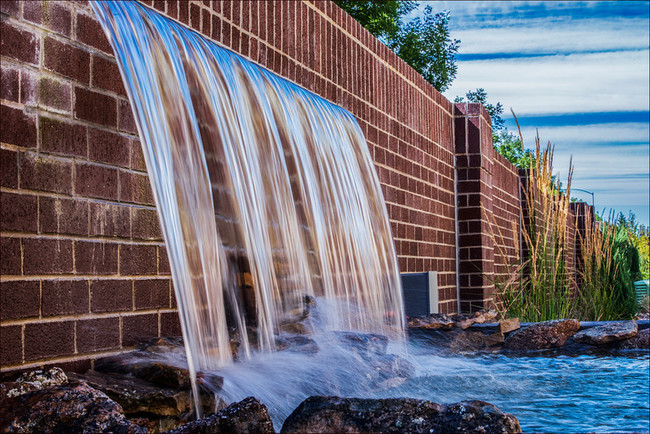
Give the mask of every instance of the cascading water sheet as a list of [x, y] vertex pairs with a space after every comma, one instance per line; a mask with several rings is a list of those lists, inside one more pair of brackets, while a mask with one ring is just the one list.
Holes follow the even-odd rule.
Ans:
[[352, 114], [252, 63], [136, 2], [97, 1], [91, 3], [112, 44], [135, 116], [171, 266], [172, 275], [191, 372], [214, 369], [229, 364], [233, 358], [232, 341], [238, 341], [239, 357], [249, 357], [252, 341], [260, 351], [273, 351], [278, 330], [299, 315], [305, 295], [321, 297], [334, 306], [322, 327], [332, 330], [371, 331], [400, 337], [404, 328], [400, 280], [385, 204], [363, 134]]

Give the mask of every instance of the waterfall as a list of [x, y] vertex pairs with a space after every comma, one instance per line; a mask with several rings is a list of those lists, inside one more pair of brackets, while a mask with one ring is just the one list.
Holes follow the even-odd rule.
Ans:
[[306, 296], [315, 296], [334, 305], [322, 326], [330, 330], [371, 331], [400, 337], [404, 328], [400, 278], [385, 204], [365, 139], [354, 117], [347, 111], [274, 74], [144, 6], [134, 2], [96, 1], [91, 4], [112, 45], [135, 117], [171, 266], [173, 281], [191, 373], [227, 366], [233, 359], [232, 341], [238, 340], [238, 357], [249, 358], [252, 351], [272, 352], [281, 326], [299, 317]]

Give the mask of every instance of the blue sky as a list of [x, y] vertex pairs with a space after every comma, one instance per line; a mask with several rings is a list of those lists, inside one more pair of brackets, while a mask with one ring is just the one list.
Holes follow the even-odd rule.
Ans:
[[[457, 77], [445, 95], [450, 99], [482, 86], [486, 91], [490, 102], [502, 102], [507, 113], [504, 117], [509, 131], [517, 131], [509, 108], [514, 110], [522, 127], [525, 146], [534, 147], [534, 136], [537, 128], [543, 143], [550, 141], [556, 145], [554, 170], [565, 180], [571, 155], [575, 168], [572, 187], [593, 191], [598, 212], [614, 210], [626, 213], [632, 209], [640, 223], [649, 224], [649, 182], [650, 76], [649, 72], [650, 4], [646, 1], [614, 2], [454, 2], [420, 2], [431, 5], [435, 11], [447, 10], [451, 12], [450, 30], [453, 37], [461, 40], [457, 61], [458, 69]], [[572, 196], [591, 202], [591, 194], [573, 191]]]

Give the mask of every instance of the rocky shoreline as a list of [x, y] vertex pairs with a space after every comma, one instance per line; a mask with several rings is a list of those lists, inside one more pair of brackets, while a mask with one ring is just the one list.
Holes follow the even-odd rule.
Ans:
[[[83, 432], [146, 433], [275, 432], [267, 407], [253, 396], [229, 405], [219, 395], [224, 380], [217, 374], [198, 373], [199, 400], [204, 418], [195, 422], [190, 379], [181, 338], [159, 338], [144, 343], [135, 351], [96, 360], [93, 369], [82, 374], [63, 371], [59, 368], [28, 372], [0, 384], [0, 432]], [[515, 319], [496, 322], [496, 312], [485, 311], [469, 316], [432, 315], [408, 320], [410, 340], [429, 346], [436, 355], [462, 355], [497, 352], [513, 356], [530, 355], [581, 354], [599, 352], [614, 353], [631, 350], [647, 350], [650, 327], [647, 320], [588, 323], [570, 319], [522, 325]], [[468, 401], [452, 404], [441, 404], [408, 398], [370, 399], [313, 396], [303, 401], [285, 421], [280, 432], [467, 432], [504, 433], [521, 431], [516, 417], [502, 412], [491, 404], [480, 401]], [[415, 370], [408, 360], [387, 352], [387, 338], [381, 335], [344, 332], [334, 334], [341, 343], [365, 360], [372, 360], [372, 373], [362, 380], [373, 388], [383, 388], [402, 383], [414, 375]], [[308, 355], [319, 352], [318, 344], [308, 336], [294, 335], [281, 338], [279, 348], [283, 351], [297, 351]]]

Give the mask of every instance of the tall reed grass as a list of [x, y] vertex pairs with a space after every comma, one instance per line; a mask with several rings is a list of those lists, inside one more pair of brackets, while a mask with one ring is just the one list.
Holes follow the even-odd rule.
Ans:
[[[634, 255], [630, 248], [634, 248], [625, 229], [616, 225], [613, 218], [610, 222], [595, 222], [591, 214], [586, 217], [584, 235], [578, 231], [579, 254], [582, 260], [576, 262], [577, 274], [568, 269], [567, 255], [576, 248], [566, 237], [570, 216], [570, 196], [573, 167], [570, 161], [564, 192], [559, 181], [553, 174], [554, 146], [549, 142], [542, 148], [538, 134], [535, 140], [535, 158], [528, 169], [528, 175], [522, 182], [522, 244], [520, 260], [507, 265], [507, 274], [493, 281], [496, 289], [496, 308], [506, 317], [517, 317], [524, 321], [541, 321], [564, 318], [577, 318], [583, 320], [607, 320], [631, 318], [636, 309], [632, 274]], [[505, 256], [503, 237], [498, 226], [488, 219], [496, 255]]]

